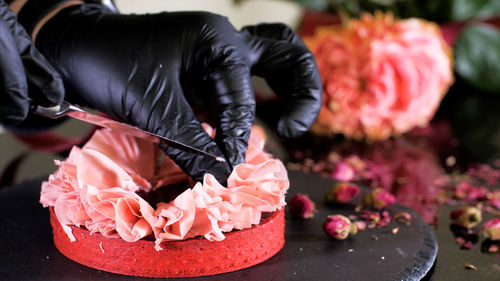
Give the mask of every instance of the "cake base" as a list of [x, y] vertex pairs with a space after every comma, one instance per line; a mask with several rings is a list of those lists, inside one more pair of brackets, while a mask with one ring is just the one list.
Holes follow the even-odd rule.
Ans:
[[160, 244], [163, 250], [159, 251], [154, 250], [155, 242], [143, 239], [136, 242], [127, 242], [119, 238], [108, 238], [98, 233], [92, 233], [84, 228], [70, 226], [77, 241], [71, 242], [56, 217], [52, 208], [50, 208], [50, 219], [53, 231], [54, 244], [59, 251], [68, 258], [83, 265], [100, 270], [119, 274], [146, 277], [156, 277], [167, 278], [204, 276], [230, 272], [250, 267], [267, 260], [283, 248], [285, 240], [284, 231], [285, 222], [284, 217], [284, 208], [275, 212], [259, 224], [251, 228], [227, 233], [223, 241], [211, 242], [203, 238], [192, 238], [181, 241], [167, 241]]

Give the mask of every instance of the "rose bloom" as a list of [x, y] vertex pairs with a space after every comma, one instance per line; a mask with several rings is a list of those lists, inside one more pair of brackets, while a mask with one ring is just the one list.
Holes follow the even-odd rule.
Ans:
[[398, 135], [418, 126], [425, 126], [434, 114], [448, 88], [453, 82], [451, 49], [444, 41], [437, 25], [420, 19], [394, 20], [391, 14], [376, 13], [375, 15], [365, 14], [359, 20], [353, 19], [345, 26], [319, 27], [313, 37], [304, 39], [316, 58], [323, 83], [323, 103], [321, 111], [311, 130], [315, 133], [323, 135], [341, 133], [348, 137], [359, 139], [363, 137], [374, 140], [385, 139], [392, 135]]

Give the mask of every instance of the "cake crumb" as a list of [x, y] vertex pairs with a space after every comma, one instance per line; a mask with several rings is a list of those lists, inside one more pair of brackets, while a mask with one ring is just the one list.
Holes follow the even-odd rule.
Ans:
[[385, 260], [385, 257], [383, 256], [380, 257], [382, 258], [380, 259]]
[[354, 249], [350, 248], [352, 249], [348, 249], [349, 254], [350, 253], [354, 251]]
[[105, 252], [102, 246], [102, 242], [100, 242], [99, 246], [103, 254], [105, 253]]

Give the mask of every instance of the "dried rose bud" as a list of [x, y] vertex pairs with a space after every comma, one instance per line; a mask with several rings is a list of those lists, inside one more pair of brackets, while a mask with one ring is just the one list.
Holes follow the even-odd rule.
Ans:
[[495, 240], [500, 240], [500, 218], [495, 218], [484, 223], [482, 227], [482, 232], [485, 237], [492, 240], [497, 241]]
[[454, 221], [452, 222], [456, 224], [462, 226], [466, 228], [472, 228], [476, 226], [477, 224], [481, 222], [482, 218], [482, 213], [480, 208], [471, 206], [465, 206], [467, 207], [460, 208], [452, 211], [450, 215], [450, 218]]
[[345, 163], [341, 162], [336, 165], [336, 166], [332, 173], [331, 172], [331, 177], [337, 180], [342, 181], [351, 181], [354, 177], [355, 176], [353, 168], [349, 165]]
[[381, 188], [377, 188], [373, 190], [369, 193], [364, 195], [363, 200], [364, 205], [370, 207], [370, 208], [381, 209], [385, 208], [391, 205], [395, 202], [395, 197], [390, 193]]
[[407, 225], [409, 225], [411, 223], [412, 217], [408, 212], [400, 212], [394, 215], [394, 220], [396, 220], [398, 222], [403, 223]]
[[323, 230], [331, 237], [338, 240], [343, 240], [347, 238], [349, 234], [353, 235], [357, 233], [357, 229], [356, 224], [351, 223], [350, 219], [342, 215], [330, 215], [327, 219], [323, 224]]
[[296, 194], [296, 195], [291, 198], [288, 205], [289, 205], [289, 210], [291, 214], [297, 217], [304, 218], [311, 218], [313, 217], [315, 212], [317, 212], [315, 205], [315, 204], [307, 195], [299, 193]]
[[325, 194], [325, 200], [329, 203], [337, 203], [344, 204], [349, 202], [356, 196], [360, 193], [360, 190], [358, 186], [354, 184], [343, 182], [338, 182], [332, 187], [330, 191]]

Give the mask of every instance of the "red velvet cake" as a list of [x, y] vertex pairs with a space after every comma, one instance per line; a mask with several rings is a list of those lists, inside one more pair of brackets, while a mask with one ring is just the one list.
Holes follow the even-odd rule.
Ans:
[[257, 225], [250, 228], [228, 233], [223, 241], [212, 242], [202, 238], [192, 238], [181, 241], [165, 241], [161, 243], [162, 251], [156, 251], [154, 240], [141, 240], [134, 242], [127, 242], [119, 238], [107, 238], [98, 233], [91, 234], [87, 229], [71, 226], [76, 241], [71, 242], [62, 228], [51, 207], [50, 213], [55, 246], [64, 255], [74, 261], [86, 266], [104, 271], [127, 275], [146, 277], [160, 277], [164, 278], [204, 276], [230, 272], [250, 267], [268, 259], [277, 253], [284, 245], [284, 213], [283, 209], [274, 213]]
[[[237, 165], [227, 179], [227, 186], [223, 186], [210, 174], [205, 174], [202, 182], [192, 182], [169, 157], [161, 156], [161, 152], [155, 144], [103, 129], [98, 131], [82, 148], [73, 148], [67, 160], [55, 162], [60, 167], [42, 185], [40, 202], [46, 207], [50, 207], [51, 222], [56, 248], [68, 258], [89, 267], [120, 274], [147, 277], [186, 277], [203, 276], [229, 272], [249, 267], [264, 261], [278, 252], [284, 246], [284, 215], [285, 195], [289, 185], [288, 176], [283, 163], [264, 152], [264, 131], [253, 128], [244, 164]], [[213, 136], [215, 131], [206, 126], [207, 133]]]

